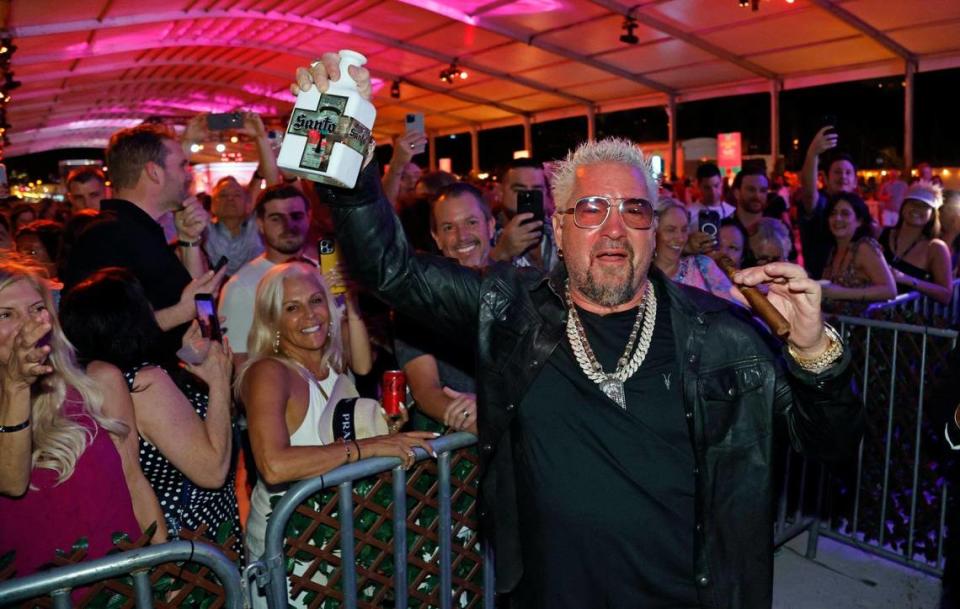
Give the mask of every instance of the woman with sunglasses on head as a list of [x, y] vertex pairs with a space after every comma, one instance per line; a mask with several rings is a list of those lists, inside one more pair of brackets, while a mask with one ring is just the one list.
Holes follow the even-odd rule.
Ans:
[[734, 302], [738, 302], [733, 293], [733, 287], [728, 278], [710, 257], [703, 255], [683, 255], [683, 250], [689, 235], [689, 214], [682, 204], [669, 199], [662, 201], [656, 213], [656, 249], [655, 264], [666, 276], [679, 283], [710, 292], [715, 295]]
[[16, 553], [14, 563], [18, 577], [27, 575], [54, 560], [56, 549], [68, 551], [81, 538], [87, 539], [89, 557], [99, 557], [112, 548], [112, 533], [121, 532], [136, 540], [140, 535], [124, 473], [127, 468], [116, 447], [130, 432], [123, 423], [105, 415], [102, 405], [104, 398], [101, 388], [77, 366], [72, 346], [65, 337], [52, 310], [52, 299], [41, 270], [27, 259], [5, 251], [0, 266], [0, 556], [13, 548]]

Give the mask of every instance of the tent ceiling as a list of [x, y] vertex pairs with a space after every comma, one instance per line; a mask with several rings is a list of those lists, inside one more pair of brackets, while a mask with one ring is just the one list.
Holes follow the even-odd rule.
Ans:
[[[102, 146], [112, 131], [154, 115], [182, 122], [195, 112], [249, 109], [277, 118], [288, 112], [293, 98], [286, 90], [294, 70], [329, 49], [352, 48], [367, 55], [373, 76], [379, 80], [377, 136], [383, 138], [402, 132], [405, 112], [425, 112], [427, 129], [440, 134], [586, 113], [590, 105], [599, 111], [665, 104], [671, 95], [678, 101], [769, 90], [778, 80], [785, 89], [853, 79], [901, 74], [909, 60], [921, 71], [960, 66], [960, 3], [955, 0], [761, 0], [759, 12], [739, 7], [737, 0], [632, 0], [636, 5], [612, 0], [297, 0], [13, 0], [6, 26], [19, 48], [12, 61], [16, 78], [22, 82], [8, 107], [11, 145], [5, 151], [8, 156], [70, 146]], [[632, 10], [638, 21], [636, 46], [619, 42], [624, 15]], [[447, 86], [437, 75], [455, 59], [470, 77]], [[390, 98], [390, 81], [402, 80], [400, 100]]]

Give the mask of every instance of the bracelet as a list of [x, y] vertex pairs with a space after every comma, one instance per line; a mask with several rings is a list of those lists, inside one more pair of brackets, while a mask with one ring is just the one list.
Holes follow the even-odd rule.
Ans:
[[787, 348], [789, 354], [800, 367], [807, 371], [817, 374], [822, 372], [839, 360], [843, 353], [843, 341], [839, 334], [830, 324], [824, 323], [824, 329], [830, 340], [830, 343], [825, 351], [815, 358], [803, 358], [798, 355], [792, 346], [788, 345]]
[[199, 247], [202, 242], [202, 238], [195, 241], [188, 241], [177, 239], [176, 243], [178, 247]]
[[362, 459], [362, 455], [361, 450], [357, 441], [355, 439], [352, 441], [356, 448], [357, 452], [358, 455], [357, 460], [358, 461]]
[[20, 431], [29, 427], [31, 421], [29, 417], [28, 419], [18, 424], [6, 426], [0, 424], [0, 433], [11, 433]]
[[351, 463], [351, 450], [349, 444], [346, 439], [341, 438], [341, 441], [346, 451], [346, 461], [347, 463]]

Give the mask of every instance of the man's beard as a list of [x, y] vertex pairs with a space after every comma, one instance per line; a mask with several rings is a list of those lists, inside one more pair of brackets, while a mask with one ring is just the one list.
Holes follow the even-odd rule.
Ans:
[[[586, 269], [577, 268], [567, 264], [572, 284], [581, 294], [591, 301], [599, 305], [612, 308], [626, 303], [636, 297], [641, 282], [637, 280], [637, 270], [634, 260], [634, 251], [632, 245], [625, 240], [621, 247], [626, 251], [628, 263], [627, 273], [622, 280], [612, 285], [603, 283], [601, 279], [602, 271], [596, 267], [592, 256]], [[602, 244], [598, 243], [595, 249], [601, 249]]]
[[299, 254], [303, 248], [304, 240], [303, 238], [292, 241], [284, 238], [291, 235], [281, 235], [281, 237], [275, 242], [269, 244], [271, 248], [282, 254], [289, 255]]

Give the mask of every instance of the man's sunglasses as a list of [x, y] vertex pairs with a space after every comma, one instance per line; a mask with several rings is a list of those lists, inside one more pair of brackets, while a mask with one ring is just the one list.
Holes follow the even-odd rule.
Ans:
[[653, 205], [648, 201], [641, 198], [614, 198], [603, 196], [588, 196], [577, 200], [573, 207], [562, 211], [566, 214], [573, 214], [575, 226], [582, 228], [595, 228], [600, 226], [608, 219], [611, 207], [617, 204], [620, 215], [627, 227], [639, 230], [646, 230], [652, 227], [654, 215]]

